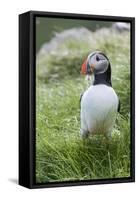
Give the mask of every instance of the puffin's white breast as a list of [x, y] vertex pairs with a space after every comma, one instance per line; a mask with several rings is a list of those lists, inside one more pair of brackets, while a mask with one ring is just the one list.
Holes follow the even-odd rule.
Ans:
[[81, 101], [81, 129], [85, 131], [86, 132], [87, 131], [91, 133], [102, 132], [110, 132], [114, 124], [116, 116], [118, 105], [118, 98], [113, 88], [105, 85], [104, 84], [100, 84], [98, 85], [90, 86], [83, 95]]

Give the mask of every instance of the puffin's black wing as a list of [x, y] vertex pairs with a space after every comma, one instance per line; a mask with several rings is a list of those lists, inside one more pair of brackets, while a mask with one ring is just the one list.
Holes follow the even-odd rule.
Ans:
[[81, 107], [81, 100], [84, 93], [85, 92], [81, 93], [79, 102], [80, 104], [80, 109]]
[[119, 97], [118, 98], [118, 107], [117, 111], [120, 112], [121, 106], [121, 105]]

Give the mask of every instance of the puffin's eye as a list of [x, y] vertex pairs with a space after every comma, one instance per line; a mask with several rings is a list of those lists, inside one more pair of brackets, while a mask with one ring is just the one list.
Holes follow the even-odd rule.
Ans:
[[96, 61], [99, 61], [100, 59], [97, 54], [96, 56]]

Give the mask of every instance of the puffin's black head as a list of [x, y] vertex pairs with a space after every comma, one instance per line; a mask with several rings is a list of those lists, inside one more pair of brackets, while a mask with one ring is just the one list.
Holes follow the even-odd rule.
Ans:
[[82, 74], [90, 75], [94, 74], [95, 79], [94, 80], [94, 85], [99, 84], [106, 84], [111, 86], [111, 67], [110, 62], [107, 56], [103, 53], [99, 51], [97, 51], [88, 55], [87, 59], [85, 61], [82, 66], [82, 71], [81, 69]]

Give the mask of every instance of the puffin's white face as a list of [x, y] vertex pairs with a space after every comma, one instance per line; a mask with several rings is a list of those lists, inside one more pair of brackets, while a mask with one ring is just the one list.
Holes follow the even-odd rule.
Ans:
[[88, 56], [88, 61], [90, 68], [91, 73], [97, 74], [102, 73], [103, 73], [107, 70], [109, 63], [109, 62], [105, 56], [97, 52], [98, 53], [93, 54], [93, 53]]

